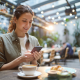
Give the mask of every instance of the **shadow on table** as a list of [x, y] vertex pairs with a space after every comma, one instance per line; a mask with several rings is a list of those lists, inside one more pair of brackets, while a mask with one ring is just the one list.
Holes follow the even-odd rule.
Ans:
[[73, 76], [57, 76], [55, 77], [47, 75], [49, 76], [47, 77], [43, 77], [42, 80], [76, 80], [74, 79], [76, 75], [75, 73]]
[[30, 78], [24, 78], [17, 76], [19, 80], [39, 80], [38, 77]]

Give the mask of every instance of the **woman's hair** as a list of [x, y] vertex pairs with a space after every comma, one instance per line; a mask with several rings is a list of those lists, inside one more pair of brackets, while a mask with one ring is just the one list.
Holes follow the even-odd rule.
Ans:
[[14, 15], [10, 21], [10, 24], [8, 29], [8, 33], [9, 33], [16, 29], [16, 23], [14, 21], [14, 17], [16, 17], [16, 19], [19, 19], [20, 16], [25, 13], [31, 13], [32, 17], [34, 14], [32, 10], [29, 6], [19, 5], [16, 9], [14, 13]]

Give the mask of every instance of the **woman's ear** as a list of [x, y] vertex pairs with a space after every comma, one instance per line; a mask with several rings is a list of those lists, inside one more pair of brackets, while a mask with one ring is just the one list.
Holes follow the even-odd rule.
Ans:
[[14, 22], [15, 24], [17, 20], [15, 16], [14, 18]]

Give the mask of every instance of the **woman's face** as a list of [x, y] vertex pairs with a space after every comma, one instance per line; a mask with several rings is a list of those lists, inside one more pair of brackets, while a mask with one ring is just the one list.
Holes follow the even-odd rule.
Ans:
[[28, 33], [27, 32], [30, 28], [32, 24], [33, 16], [32, 17], [31, 13], [26, 13], [22, 14], [19, 18], [20, 19], [15, 19], [16, 27], [16, 31], [22, 33], [20, 32], [24, 33]]

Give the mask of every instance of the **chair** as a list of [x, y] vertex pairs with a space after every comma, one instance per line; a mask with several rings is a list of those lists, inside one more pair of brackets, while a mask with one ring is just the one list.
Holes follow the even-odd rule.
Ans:
[[43, 55], [44, 51], [41, 51], [41, 55], [40, 62], [40, 66], [44, 65], [43, 64]]
[[54, 60], [55, 50], [52, 50], [50, 54], [50, 55], [49, 59], [43, 59], [43, 61], [46, 65], [47, 63], [49, 67], [50, 65], [50, 63]]
[[74, 58], [74, 54], [76, 50], [76, 47], [73, 47], [73, 60]]
[[66, 63], [66, 59], [68, 55], [68, 52], [69, 48], [67, 47], [65, 52], [65, 56], [61, 58], [60, 56], [58, 57], [56, 56], [54, 57], [55, 61], [56, 65], [58, 63], [56, 62], [60, 60], [64, 61], [64, 66]]
[[80, 61], [80, 50], [78, 50], [78, 51], [79, 63]]
[[62, 58], [60, 59], [64, 60], [64, 66], [66, 63], [66, 59], [68, 55], [68, 52], [69, 48], [67, 46], [65, 54], [66, 55]]
[[67, 46], [66, 50], [64, 59], [65, 58], [68, 56], [68, 52], [69, 48]]

